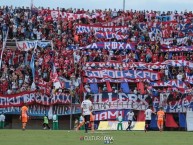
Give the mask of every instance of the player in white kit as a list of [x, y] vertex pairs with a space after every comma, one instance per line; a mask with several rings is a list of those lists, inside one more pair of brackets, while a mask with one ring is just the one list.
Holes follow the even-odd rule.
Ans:
[[85, 133], [89, 132], [88, 131], [88, 128], [90, 120], [90, 115], [92, 111], [93, 108], [92, 103], [90, 100], [91, 95], [87, 95], [86, 98], [87, 99], [83, 101], [81, 105], [82, 111], [82, 115], [84, 116], [85, 124]]
[[152, 110], [150, 106], [148, 106], [147, 110], [146, 108], [144, 115], [145, 113], [145, 132], [148, 131], [151, 123], [152, 113], [156, 114], [152, 111]]

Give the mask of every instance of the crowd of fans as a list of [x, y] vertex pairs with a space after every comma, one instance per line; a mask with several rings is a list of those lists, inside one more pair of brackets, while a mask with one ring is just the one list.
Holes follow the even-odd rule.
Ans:
[[[95, 10], [73, 9], [60, 9], [63, 12], [78, 14], [86, 14], [92, 16], [92, 18], [69, 19], [59, 17], [58, 19], [52, 18], [50, 9], [39, 9], [35, 8], [31, 9], [25, 8], [1, 7], [0, 10], [0, 47], [3, 48], [3, 41], [6, 37], [6, 33], [8, 30], [8, 40], [12, 41], [45, 40], [53, 42], [53, 47], [49, 46], [45, 48], [38, 47], [36, 50], [26, 51], [21, 51], [17, 49], [12, 49], [7, 46], [3, 52], [1, 62], [2, 64], [0, 74], [0, 94], [12, 94], [26, 91], [41, 90], [44, 85], [44, 93], [50, 94], [54, 92], [67, 92], [72, 89], [74, 94], [79, 94], [83, 92], [90, 92], [89, 84], [83, 83], [84, 76], [83, 75], [84, 70], [89, 69], [103, 69], [100, 67], [95, 65], [90, 67], [86, 66], [86, 62], [118, 62], [122, 64], [118, 67], [111, 66], [109, 65], [102, 67], [120, 70], [128, 70], [128, 68], [123, 66], [125, 63], [134, 62], [141, 62], [150, 63], [163, 62], [167, 60], [182, 60], [193, 61], [193, 52], [161, 52], [161, 41], [159, 37], [150, 34], [152, 28], [155, 22], [162, 22], [155, 16], [173, 16], [176, 23], [181, 24], [188, 23], [192, 25], [193, 12], [171, 12], [141, 11], [135, 11], [131, 10], [127, 11], [117, 10]], [[95, 33], [93, 32], [77, 34], [75, 27], [78, 24], [97, 25], [97, 26], [110, 23], [112, 21], [111, 26], [125, 26], [129, 29], [123, 34], [129, 36], [124, 39], [119, 40], [115, 38], [111, 39], [100, 39], [95, 37]], [[162, 31], [166, 32], [163, 34], [160, 33], [156, 34], [166, 38], [174, 38], [170, 46], [192, 46], [191, 33], [184, 33], [178, 30], [178, 24], [175, 28], [170, 25], [166, 26], [162, 26]], [[71, 49], [70, 46], [83, 47], [96, 42], [107, 42], [110, 41], [130, 43], [135, 43], [135, 51], [129, 50], [85, 49], [81, 50], [77, 49]], [[164, 69], [156, 69], [160, 74], [162, 82], [173, 79], [185, 80], [186, 73], [193, 74], [193, 69], [189, 67], [175, 67], [169, 66]], [[70, 81], [72, 82], [71, 86], [67, 88], [64, 83], [57, 91], [53, 84], [52, 77], [53, 66], [55, 66], [59, 78], [65, 81]], [[32, 77], [32, 72], [30, 65], [33, 53], [35, 58], [35, 78]], [[183, 43], [177, 43], [177, 37], [188, 37], [187, 41]], [[113, 84], [112, 88], [114, 92], [122, 91], [118, 84]], [[135, 84], [131, 84], [131, 93], [136, 93], [137, 89]], [[106, 85], [102, 84], [102, 88], [99, 92], [107, 91]], [[140, 29], [139, 23], [145, 23], [145, 29]], [[145, 87], [149, 89], [149, 82], [144, 81]], [[187, 84], [189, 88], [192, 88], [191, 84]], [[159, 92], [164, 88], [158, 88]], [[122, 18], [118, 20], [117, 18]]]

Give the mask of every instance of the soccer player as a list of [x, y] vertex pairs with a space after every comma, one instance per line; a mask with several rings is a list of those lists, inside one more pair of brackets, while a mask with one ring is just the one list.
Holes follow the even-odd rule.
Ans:
[[163, 127], [165, 114], [162, 107], [160, 107], [160, 109], [157, 113], [157, 125], [161, 133], [163, 131]]
[[149, 105], [147, 109], [146, 108], [144, 115], [145, 113], [145, 132], [148, 131], [151, 123], [151, 119], [152, 113], [154, 113]]
[[88, 131], [88, 127], [90, 120], [90, 115], [93, 108], [92, 102], [90, 100], [91, 95], [86, 95], [86, 100], [83, 101], [81, 105], [82, 111], [83, 117], [84, 115], [85, 125], [85, 133], [89, 132]]
[[128, 119], [128, 126], [126, 130], [127, 132], [128, 130], [131, 131], [131, 126], [132, 122], [135, 117], [134, 118], [134, 113], [132, 109], [131, 108], [130, 112], [127, 113]]
[[23, 131], [27, 128], [26, 127], [28, 120], [29, 116], [28, 115], [28, 108], [25, 104], [21, 109], [21, 112], [20, 119], [22, 122], [22, 129]]
[[48, 118], [45, 113], [43, 120], [44, 118], [44, 122], [43, 125], [45, 131], [46, 127], [48, 129], [50, 129]]

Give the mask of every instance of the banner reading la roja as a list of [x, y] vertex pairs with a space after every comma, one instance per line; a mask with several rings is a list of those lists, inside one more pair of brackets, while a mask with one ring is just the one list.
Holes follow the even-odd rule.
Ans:
[[116, 49], [114, 50], [119, 49], [124, 49], [135, 50], [135, 44], [133, 43], [117, 42], [95, 42], [97, 43], [93, 43], [89, 45], [82, 47], [79, 48], [81, 49], [85, 49], [83, 48], [92, 49], [106, 49], [110, 50], [111, 49]]

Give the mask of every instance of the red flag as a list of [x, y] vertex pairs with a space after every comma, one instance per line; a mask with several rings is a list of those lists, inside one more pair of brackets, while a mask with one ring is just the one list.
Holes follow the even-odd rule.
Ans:
[[107, 87], [107, 90], [108, 92], [112, 92], [112, 89], [110, 84], [108, 80], [106, 83]]

